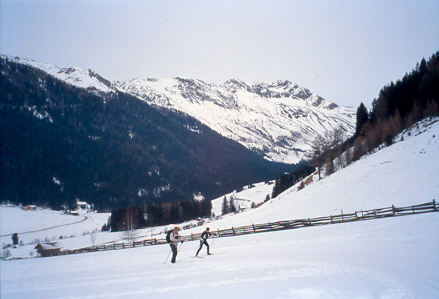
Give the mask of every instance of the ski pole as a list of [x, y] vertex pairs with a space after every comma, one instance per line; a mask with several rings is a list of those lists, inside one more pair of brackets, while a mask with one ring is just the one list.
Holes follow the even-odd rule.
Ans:
[[182, 246], [183, 242], [184, 241], [182, 241], [177, 251], [177, 254], [179, 252]]
[[165, 265], [172, 251], [172, 248], [168, 255], [164, 263]]
[[211, 246], [213, 246], [215, 239], [215, 234], [213, 234], [213, 240]]

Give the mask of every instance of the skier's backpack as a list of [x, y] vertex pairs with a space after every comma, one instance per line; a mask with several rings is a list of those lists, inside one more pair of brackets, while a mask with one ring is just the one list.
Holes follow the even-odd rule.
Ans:
[[169, 244], [170, 242], [171, 244], [170, 235], [173, 231], [171, 229], [170, 231], [168, 231], [166, 236], [166, 240]]

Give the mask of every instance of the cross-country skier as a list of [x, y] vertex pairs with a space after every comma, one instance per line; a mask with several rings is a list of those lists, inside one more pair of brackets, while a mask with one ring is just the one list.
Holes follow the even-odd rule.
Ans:
[[200, 240], [200, 245], [198, 250], [197, 251], [196, 256], [198, 256], [198, 254], [200, 251], [203, 245], [206, 245], [207, 249], [207, 254], [210, 255], [211, 255], [209, 251], [209, 244], [207, 242], [208, 237], [216, 234], [209, 233], [210, 229], [208, 226], [205, 231], [202, 234]]
[[177, 246], [178, 242], [182, 242], [183, 244], [183, 241], [179, 235], [178, 233], [179, 229], [179, 227], [174, 227], [174, 229], [168, 232], [166, 239], [167, 241], [170, 245], [172, 252], [173, 255], [172, 256], [171, 263], [175, 263], [178, 249], [177, 251]]

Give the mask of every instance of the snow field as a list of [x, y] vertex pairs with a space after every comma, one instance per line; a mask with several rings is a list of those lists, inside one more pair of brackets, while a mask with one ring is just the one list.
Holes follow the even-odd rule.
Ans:
[[439, 283], [437, 279], [439, 259], [439, 214], [427, 214], [366, 221], [228, 238], [210, 239], [212, 256], [205, 256], [205, 248], [201, 250], [202, 259], [192, 258], [199, 242], [187, 242], [182, 245], [176, 264], [163, 264], [170, 249], [168, 245], [152, 246], [125, 250], [6, 262], [2, 262], [2, 298], [119, 298], [123, 297], [138, 298], [167, 298], [177, 296], [183, 298], [299, 298], [432, 298], [439, 296]]
[[[56, 241], [65, 249], [73, 249], [92, 245], [91, 236], [92, 232], [100, 232], [95, 234], [95, 240], [96, 244], [115, 240], [119, 235], [113, 234], [106, 232], [100, 233], [102, 227], [107, 221], [111, 213], [93, 213], [83, 214], [79, 216], [65, 215], [60, 212], [46, 209], [39, 209], [36, 211], [24, 211], [20, 207], [0, 205], [0, 243], [2, 247], [2, 256], [5, 254], [4, 250], [9, 250], [12, 256], [18, 258], [26, 258], [37, 255], [34, 248], [36, 244], [49, 241]], [[19, 243], [25, 244], [16, 248], [3, 249], [7, 244], [11, 244], [11, 234], [18, 233]]]

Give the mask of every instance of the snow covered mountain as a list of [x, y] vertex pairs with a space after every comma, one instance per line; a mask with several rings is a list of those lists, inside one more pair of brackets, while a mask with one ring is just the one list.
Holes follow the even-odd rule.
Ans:
[[113, 92], [115, 88], [112, 88], [112, 82], [104, 78], [91, 69], [86, 69], [78, 67], [61, 68], [55, 65], [44, 63], [37, 62], [33, 60], [17, 57], [12, 57], [4, 55], [1, 55], [2, 58], [5, 58], [11, 61], [33, 67], [42, 70], [60, 80], [62, 80], [71, 85], [93, 91], [97, 94], [103, 94]]
[[296, 163], [305, 157], [306, 152], [311, 149], [311, 144], [317, 135], [325, 135], [337, 128], [341, 127], [347, 136], [352, 135], [355, 129], [355, 109], [350, 107], [341, 107], [314, 94], [307, 89], [299, 86], [289, 81], [279, 81], [272, 83], [256, 83], [249, 85], [242, 81], [236, 80], [229, 80], [220, 86], [199, 80], [183, 78], [165, 79], [134, 79], [122, 82], [112, 82], [104, 78], [92, 70], [79, 67], [61, 68], [51, 64], [36, 62], [32, 60], [1, 55], [12, 61], [41, 69], [51, 75], [72, 85], [86, 89], [100, 95], [112, 94], [117, 89], [134, 95], [150, 104], [181, 111], [195, 118], [217, 132], [226, 137], [234, 140], [269, 160], [287, 163]]
[[351, 135], [355, 128], [355, 112], [354, 108], [338, 106], [289, 81], [278, 81], [270, 84], [266, 83], [256, 83], [250, 85], [238, 80], [230, 80], [221, 85], [216, 85], [198, 80], [183, 78], [172, 79], [136, 79], [116, 83], [117, 87], [139, 97], [152, 104], [181, 111], [187, 113], [221, 134], [236, 141], [271, 160], [288, 163], [298, 163], [311, 148], [311, 144], [317, 135], [325, 135], [337, 128], [341, 127], [346, 135]]
[[[294, 165], [270, 162], [240, 144], [217, 133], [189, 115], [149, 104], [128, 93], [109, 88], [93, 72], [80, 69], [63, 70], [45, 65], [46, 70], [0, 57], [0, 82], [2, 147], [0, 147], [0, 155], [7, 163], [0, 164], [5, 183], [1, 184], [0, 197], [24, 204], [50, 204], [54, 207], [66, 201], [73, 205], [76, 198], [93, 203], [97, 209], [108, 209], [112, 206], [110, 198], [116, 198], [119, 205], [128, 200], [143, 205], [147, 202], [189, 200], [200, 193], [206, 198], [210, 199], [247, 184], [268, 180], [295, 169]], [[86, 88], [78, 88], [73, 84], [81, 85]], [[56, 76], [66, 79], [60, 81]]]

